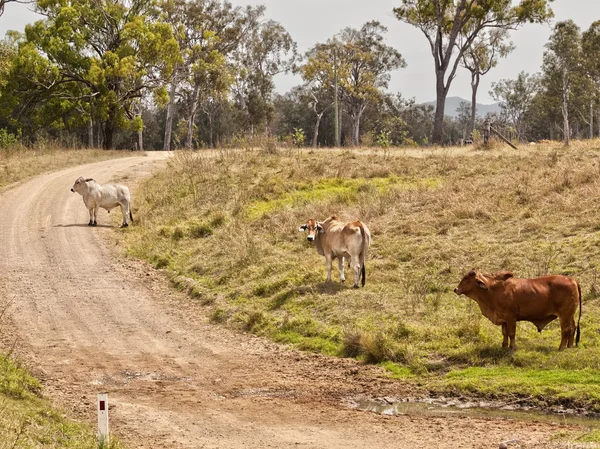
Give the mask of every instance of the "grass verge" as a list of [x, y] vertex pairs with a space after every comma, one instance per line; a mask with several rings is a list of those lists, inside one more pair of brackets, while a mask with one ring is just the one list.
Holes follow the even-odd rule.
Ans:
[[[600, 327], [598, 272], [600, 260], [600, 141], [594, 140], [569, 147], [537, 145], [520, 151], [497, 149], [490, 151], [451, 149], [399, 151], [312, 151], [269, 154], [243, 151], [223, 152], [212, 158], [199, 153], [177, 152], [167, 169], [137, 187], [138, 225], [119, 234], [129, 254], [170, 271], [174, 284], [205, 304], [211, 320], [313, 351], [358, 358], [369, 363], [384, 363], [392, 375], [420, 383], [433, 391], [505, 397], [525, 395], [541, 403], [560, 403], [600, 411]], [[559, 331], [556, 321], [539, 334], [531, 323], [518, 323], [516, 352], [501, 349], [501, 330], [483, 317], [475, 302], [452, 293], [462, 276], [473, 266], [486, 271], [512, 270], [517, 277], [533, 277], [550, 273], [573, 275], [581, 282], [584, 294], [581, 347], [558, 353]], [[358, 291], [340, 283], [325, 284], [325, 262], [296, 230], [308, 217], [323, 219], [334, 214], [346, 220], [361, 219], [371, 228], [373, 242], [367, 264], [367, 285]]]
[[73, 166], [95, 162], [122, 157], [130, 157], [143, 154], [138, 152], [91, 149], [62, 149], [51, 147], [39, 147], [29, 148], [17, 146], [13, 147], [0, 149], [0, 192], [9, 185], [22, 181], [43, 173], [54, 171]]

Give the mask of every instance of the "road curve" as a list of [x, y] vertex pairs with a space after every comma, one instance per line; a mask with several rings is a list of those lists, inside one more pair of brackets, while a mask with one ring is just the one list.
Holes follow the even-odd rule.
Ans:
[[52, 399], [82, 419], [94, 423], [96, 393], [109, 392], [111, 429], [132, 448], [385, 448], [465, 448], [498, 447], [498, 443], [516, 438], [528, 447], [557, 447], [547, 441], [558, 430], [554, 425], [465, 418], [390, 417], [352, 410], [342, 404], [358, 396], [402, 396], [410, 393], [404, 385], [376, 378], [377, 367], [362, 366], [353, 361], [299, 353], [249, 336], [232, 332], [207, 324], [201, 306], [169, 288], [165, 276], [141, 263], [121, 258], [108, 237], [117, 222], [101, 210], [98, 228], [87, 227], [88, 215], [80, 196], [69, 191], [77, 176], [93, 177], [100, 183], [122, 180], [130, 185], [165, 162], [166, 153], [151, 153], [146, 157], [134, 157], [95, 163], [40, 176], [0, 195], [0, 303], [10, 303], [8, 330], [18, 341], [19, 353], [42, 381], [46, 392]]

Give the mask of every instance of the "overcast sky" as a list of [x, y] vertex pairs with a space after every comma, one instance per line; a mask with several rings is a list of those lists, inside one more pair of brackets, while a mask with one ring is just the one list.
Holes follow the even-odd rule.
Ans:
[[[234, 5], [263, 4], [267, 7], [266, 16], [281, 23], [298, 43], [299, 52], [303, 53], [318, 42], [323, 42], [347, 26], [358, 28], [367, 21], [378, 20], [388, 28], [387, 44], [397, 48], [406, 60], [407, 67], [394, 73], [389, 88], [391, 92], [401, 92], [404, 97], [415, 97], [418, 102], [435, 100], [435, 78], [433, 70], [433, 61], [426, 38], [416, 28], [398, 21], [391, 11], [402, 2], [395, 0], [230, 0]], [[512, 34], [511, 39], [517, 48], [481, 81], [478, 103], [492, 103], [488, 92], [492, 82], [505, 78], [515, 78], [520, 71], [532, 73], [540, 70], [544, 48], [551, 31], [551, 25], [527, 25]], [[555, 0], [552, 7], [555, 13], [555, 21], [572, 19], [585, 31], [594, 20], [600, 20], [600, 0]], [[32, 7], [19, 4], [8, 4], [4, 14], [0, 19], [0, 36], [10, 29], [22, 31], [27, 23], [33, 22], [39, 17], [31, 11]], [[464, 69], [459, 69], [459, 73], [452, 85], [449, 96], [457, 96], [470, 99], [470, 76]], [[279, 75], [276, 79], [277, 91], [284, 92], [302, 81], [293, 75]]]

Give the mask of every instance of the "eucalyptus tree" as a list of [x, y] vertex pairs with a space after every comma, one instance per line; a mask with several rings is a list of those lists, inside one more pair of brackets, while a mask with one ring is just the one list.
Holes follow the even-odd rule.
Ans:
[[299, 68], [299, 72], [305, 82], [303, 89], [305, 96], [311, 97], [307, 103], [314, 113], [315, 117], [315, 122], [313, 128], [312, 146], [316, 148], [318, 141], [319, 129], [322, 118], [326, 111], [334, 105], [334, 57], [335, 47], [329, 44], [317, 44], [305, 54], [305, 61]]
[[467, 131], [469, 135], [473, 132], [475, 125], [477, 106], [477, 95], [481, 77], [487, 74], [493, 68], [497, 66], [499, 58], [506, 57], [514, 48], [512, 42], [506, 42], [508, 35], [508, 30], [500, 28], [483, 31], [476, 37], [471, 46], [463, 55], [461, 65], [469, 71], [471, 75], [471, 87], [472, 91], [470, 119]]
[[441, 145], [443, 138], [443, 124], [446, 98], [460, 62], [475, 40], [484, 30], [497, 29], [515, 29], [527, 22], [544, 22], [553, 15], [549, 5], [550, 0], [522, 0], [515, 6], [511, 0], [490, 0], [483, 2], [479, 0], [402, 0], [402, 5], [394, 9], [394, 14], [399, 20], [414, 26], [421, 30], [428, 41], [435, 65], [436, 85], [436, 109], [432, 143]]
[[507, 120], [516, 130], [517, 138], [520, 140], [526, 138], [526, 117], [530, 110], [536, 98], [541, 91], [541, 80], [539, 75], [531, 75], [524, 72], [520, 72], [516, 79], [504, 79], [492, 84], [492, 88], [490, 94], [494, 100], [499, 102], [503, 114]]
[[237, 69], [233, 89], [234, 96], [238, 106], [246, 115], [247, 124], [250, 134], [254, 135], [258, 128], [264, 125], [266, 134], [274, 112], [272, 97], [274, 89], [273, 77], [278, 74], [288, 72], [294, 69], [299, 59], [297, 51], [297, 45], [282, 25], [272, 20], [258, 21], [255, 26], [246, 31], [233, 53], [233, 60]]
[[[582, 50], [584, 57], [584, 64], [587, 75], [593, 84], [593, 94], [590, 99], [590, 117], [589, 121], [590, 131], [590, 138], [593, 137], [594, 129], [594, 103], [598, 104], [600, 100], [600, 21], [595, 21], [590, 26], [582, 35]], [[598, 119], [598, 128], [600, 137], [600, 107], [597, 107]]]
[[[563, 119], [563, 136], [564, 144], [568, 146], [570, 142], [570, 110], [575, 96], [574, 87], [577, 81], [582, 81], [583, 65], [582, 42], [580, 28], [571, 20], [556, 23], [546, 47], [548, 51], [544, 52], [543, 67], [547, 83], [555, 85], [561, 99], [561, 111]], [[552, 83], [552, 79], [560, 78], [560, 83]]]
[[388, 29], [376, 21], [371, 21], [363, 25], [360, 29], [346, 28], [324, 44], [318, 44], [307, 53], [307, 59], [301, 70], [302, 75], [306, 82], [313, 85], [317, 91], [329, 93], [324, 95], [333, 96], [334, 80], [334, 54], [337, 59], [340, 97], [345, 111], [351, 119], [352, 131], [352, 142], [355, 146], [359, 145], [361, 119], [368, 105], [379, 102], [382, 91], [387, 88], [390, 78], [390, 72], [406, 66], [405, 61], [397, 50], [385, 44], [383, 35]]
[[49, 77], [44, 80], [36, 67], [29, 67], [29, 74], [38, 75], [34, 80], [38, 93], [45, 93], [50, 96], [57, 90], [66, 88], [75, 96], [67, 100], [85, 104], [88, 115], [87, 120], [98, 119], [101, 124], [104, 148], [112, 148], [115, 130], [120, 127], [138, 128], [142, 125], [133, 108], [140, 99], [149, 94], [154, 94], [158, 101], [164, 101], [166, 94], [164, 83], [170, 76], [174, 66], [180, 59], [180, 53], [169, 24], [155, 20], [155, 2], [150, 0], [83, 0], [75, 2], [66, 2], [59, 0], [38, 0], [36, 10], [46, 18], [27, 26], [25, 32], [25, 41], [21, 48], [25, 54], [22, 62], [34, 64], [45, 59], [44, 65]]
[[187, 129], [186, 147], [192, 148], [196, 116], [200, 109], [207, 114], [211, 128], [215, 113], [230, 89], [234, 74], [232, 60], [232, 53], [240, 44], [245, 35], [260, 24], [260, 20], [265, 10], [264, 6], [242, 8], [233, 6], [230, 2], [218, 0], [167, 0], [162, 3], [163, 11], [173, 25], [183, 56], [183, 61], [177, 68], [171, 81], [170, 97], [165, 132], [165, 149], [169, 149], [173, 117], [172, 112], [177, 94], [185, 101], [187, 112]]

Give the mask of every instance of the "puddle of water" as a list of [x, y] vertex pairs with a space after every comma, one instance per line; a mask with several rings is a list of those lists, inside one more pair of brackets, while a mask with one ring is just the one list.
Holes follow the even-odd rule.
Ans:
[[350, 402], [351, 408], [387, 415], [403, 415], [433, 417], [443, 417], [452, 416], [481, 418], [512, 419], [522, 421], [541, 422], [573, 426], [582, 426], [590, 428], [600, 428], [600, 417], [585, 415], [585, 411], [570, 409], [556, 409], [546, 412], [542, 410], [499, 403], [483, 402], [475, 402], [447, 401], [436, 399], [429, 399], [411, 400], [407, 402], [390, 400], [386, 399], [356, 399]]

